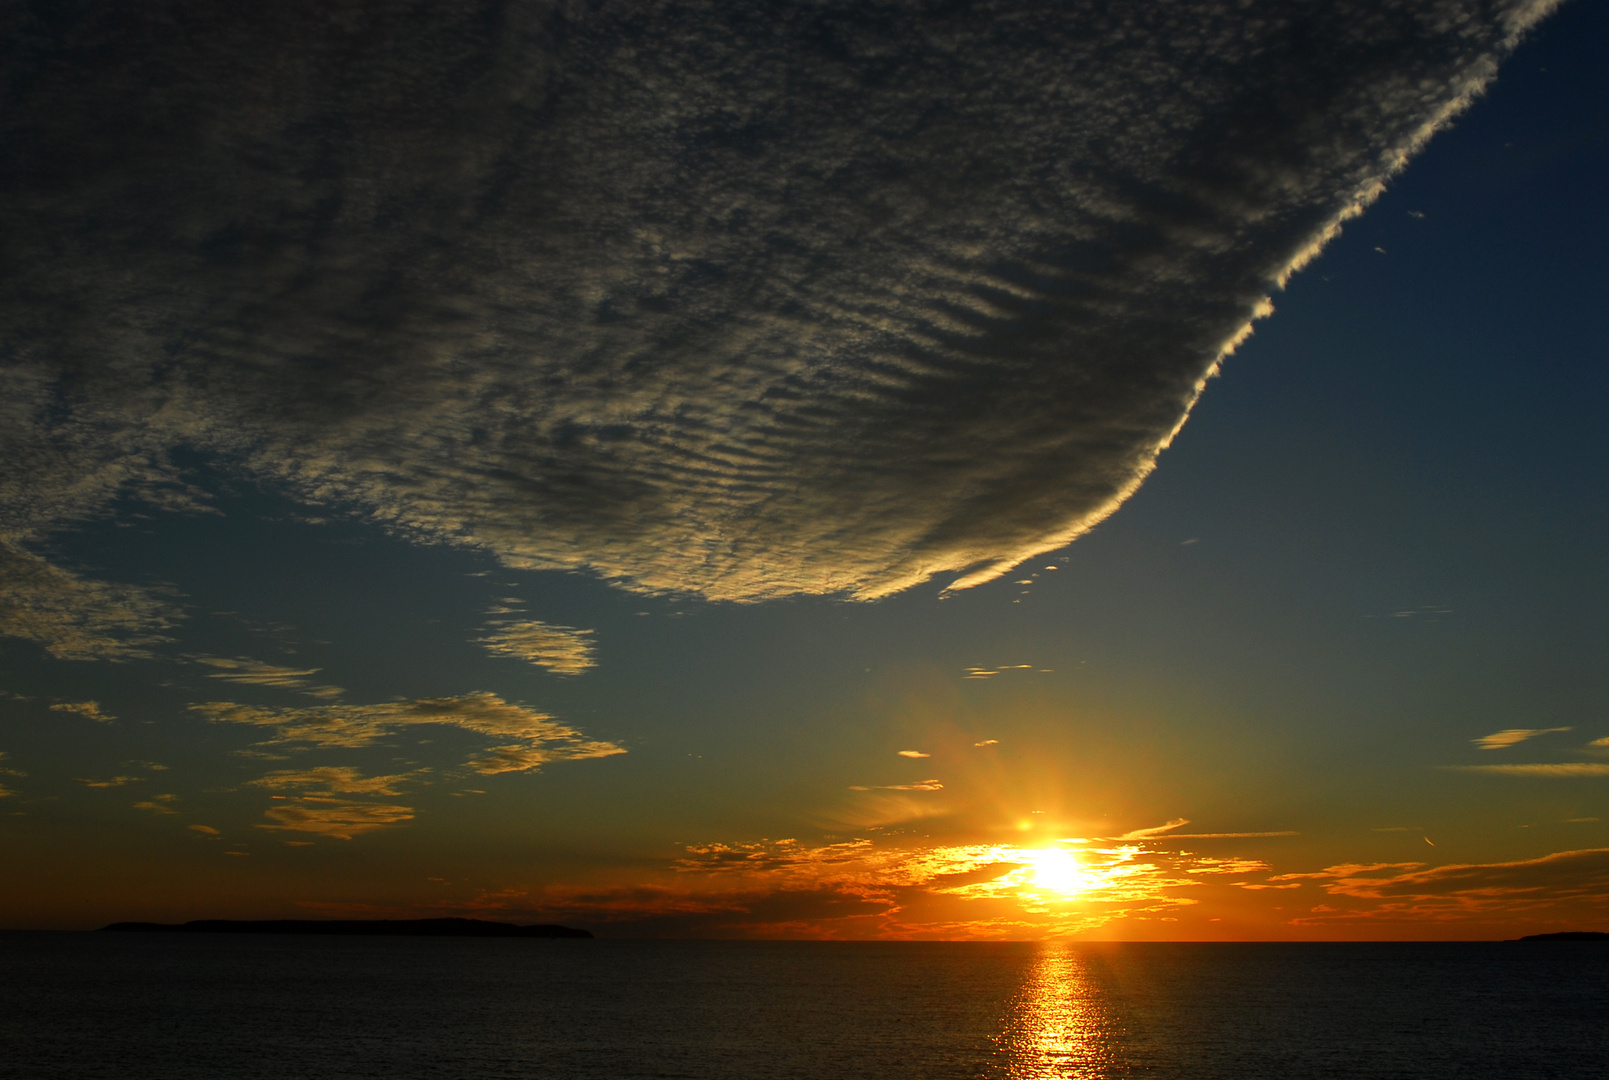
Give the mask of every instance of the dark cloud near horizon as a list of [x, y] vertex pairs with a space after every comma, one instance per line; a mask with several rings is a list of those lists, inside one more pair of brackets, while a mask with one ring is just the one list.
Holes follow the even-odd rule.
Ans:
[[[1553, 0], [1116, 4], [829, 2], [799, 4], [287, 2], [263, 6], [154, 1], [0, 4], [6, 95], [0, 210], [0, 560], [22, 561], [55, 528], [131, 493], [166, 507], [205, 507], [170, 456], [181, 446], [217, 456], [312, 501], [352, 505], [404, 533], [482, 546], [516, 567], [587, 568], [630, 587], [747, 600], [801, 591], [880, 596], [949, 570], [977, 581], [1071, 538], [1109, 512], [1146, 476], [1216, 364], [1277, 284], [1494, 73], [1496, 62]], [[149, 605], [127, 648], [143, 647], [173, 622], [153, 600], [118, 594], [114, 616]], [[32, 626], [25, 597], [4, 626]], [[83, 615], [85, 635], [122, 623]]]

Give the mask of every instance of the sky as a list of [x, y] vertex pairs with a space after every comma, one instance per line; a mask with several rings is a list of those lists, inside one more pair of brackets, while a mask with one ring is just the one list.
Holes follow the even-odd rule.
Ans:
[[1485, 938], [1609, 925], [1609, 709], [1603, 339], [1608, 15], [1589, 1], [1464, 3], [886, 4], [287, 4], [251, 11], [173, 2], [9, 6], [0, 393], [0, 927], [73, 929], [130, 919], [465, 917], [576, 924], [610, 937], [1217, 940]]

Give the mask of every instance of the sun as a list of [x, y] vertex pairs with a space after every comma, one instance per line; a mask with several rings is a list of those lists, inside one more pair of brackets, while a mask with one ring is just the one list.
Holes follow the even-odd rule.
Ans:
[[1032, 887], [1069, 896], [1087, 891], [1093, 885], [1090, 876], [1080, 860], [1072, 852], [1057, 848], [1036, 851], [1028, 853], [1032, 861], [1032, 869], [1030, 880]]

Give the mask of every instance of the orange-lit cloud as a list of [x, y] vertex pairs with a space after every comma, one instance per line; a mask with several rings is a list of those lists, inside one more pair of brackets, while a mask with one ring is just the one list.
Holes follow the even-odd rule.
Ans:
[[930, 754], [916, 750], [902, 750], [898, 752], [898, 756], [915, 759], [921, 759], [930, 757]]
[[1550, 854], [1539, 858], [1487, 864], [1453, 864], [1428, 868], [1424, 863], [1342, 864], [1315, 873], [1276, 875], [1269, 881], [1313, 880], [1332, 896], [1360, 902], [1301, 918], [1300, 924], [1354, 919], [1439, 920], [1508, 913], [1527, 913], [1568, 905], [1609, 908], [1609, 849], [1587, 849]]
[[547, 915], [611, 924], [622, 932], [676, 935], [891, 938], [1030, 938], [1062, 936], [1096, 929], [1116, 919], [1151, 916], [1194, 902], [1186, 895], [1201, 883], [1197, 874], [1242, 874], [1267, 869], [1260, 862], [1147, 852], [1139, 843], [1073, 850], [1060, 846], [1029, 848], [993, 844], [906, 848], [881, 847], [864, 838], [812, 846], [790, 839], [752, 843], [692, 845], [671, 865], [680, 880], [673, 884], [606, 889], [555, 889], [516, 903], [539, 906]]
[[876, 791], [936, 791], [943, 790], [944, 785], [934, 778], [912, 783], [888, 785], [876, 785], [872, 786], [860, 785], [849, 786], [848, 790], [859, 792]]
[[167, 804], [178, 801], [178, 796], [170, 793], [156, 794], [149, 800], [134, 803], [132, 807], [161, 815], [172, 815], [178, 813]]
[[75, 782], [91, 788], [113, 788], [136, 782], [140, 782], [143, 778], [135, 776], [124, 776], [120, 775], [105, 779], [74, 778]]
[[266, 810], [265, 814], [274, 824], [256, 825], [258, 829], [277, 832], [309, 833], [347, 841], [358, 835], [402, 825], [414, 818], [413, 808], [404, 806], [358, 802], [322, 796], [301, 796], [283, 805]]
[[397, 784], [413, 779], [413, 774], [365, 777], [355, 767], [325, 767], [300, 770], [280, 770], [271, 772], [256, 780], [248, 781], [249, 785], [274, 790], [299, 789], [321, 789], [326, 792], [340, 794], [364, 794], [394, 796], [400, 794], [395, 788]]
[[49, 708], [53, 711], [76, 714], [101, 723], [115, 721], [116, 717], [103, 711], [97, 701], [91, 700], [53, 704]]
[[[183, 618], [182, 612], [155, 591], [137, 586], [96, 581], [54, 565], [0, 536], [0, 636], [34, 641], [56, 660], [129, 660], [151, 658], [153, 646], [173, 640], [165, 634]], [[0, 491], [4, 488], [5, 467], [0, 466]]]
[[1189, 819], [1177, 818], [1159, 826], [1132, 830], [1114, 838], [1119, 841], [1128, 841], [1150, 839], [1173, 831], [1189, 823]]
[[322, 669], [316, 668], [293, 668], [275, 665], [247, 658], [224, 658], [201, 655], [192, 658], [195, 662], [222, 670], [207, 677], [242, 685], [261, 686], [299, 690], [314, 697], [327, 698], [339, 697], [345, 692], [341, 687], [329, 685], [313, 685], [309, 679]]
[[1609, 776], [1609, 764], [1599, 763], [1539, 763], [1443, 766], [1444, 770], [1531, 777], [1563, 778]]
[[591, 738], [545, 714], [507, 701], [492, 693], [478, 692], [456, 697], [414, 699], [374, 705], [266, 708], [229, 702], [211, 702], [190, 706], [213, 721], [274, 729], [275, 737], [260, 745], [358, 748], [370, 745], [406, 726], [449, 725], [476, 733], [515, 741], [492, 748], [468, 763], [473, 770], [486, 774], [533, 769], [550, 762], [602, 757], [625, 753], [624, 747]]
[[[491, 652], [517, 657], [560, 675], [575, 675], [595, 666], [593, 631], [531, 620], [490, 620], [488, 626], [496, 628], [486, 636], [478, 639]], [[502, 613], [511, 609], [497, 608], [492, 613]]]
[[1034, 665], [1026, 664], [1006, 665], [997, 668], [977, 667], [970, 667], [966, 669], [963, 678], [974, 680], [987, 679], [1006, 671], [1025, 670], [1031, 670]]
[[1572, 727], [1552, 727], [1543, 729], [1507, 729], [1472, 740], [1475, 745], [1484, 750], [1503, 749], [1542, 735], [1572, 731]]

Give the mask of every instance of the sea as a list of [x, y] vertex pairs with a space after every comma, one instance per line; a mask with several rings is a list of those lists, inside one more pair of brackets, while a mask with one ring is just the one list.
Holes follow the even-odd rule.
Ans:
[[0, 1078], [23, 1080], [356, 1080], [731, 1078], [735, 1080], [903, 1080], [907, 1078], [1285, 1080], [1316, 1078], [1602, 1079], [1609, 1076], [1609, 943], [1211, 944], [714, 942], [49, 933], [0, 933]]

